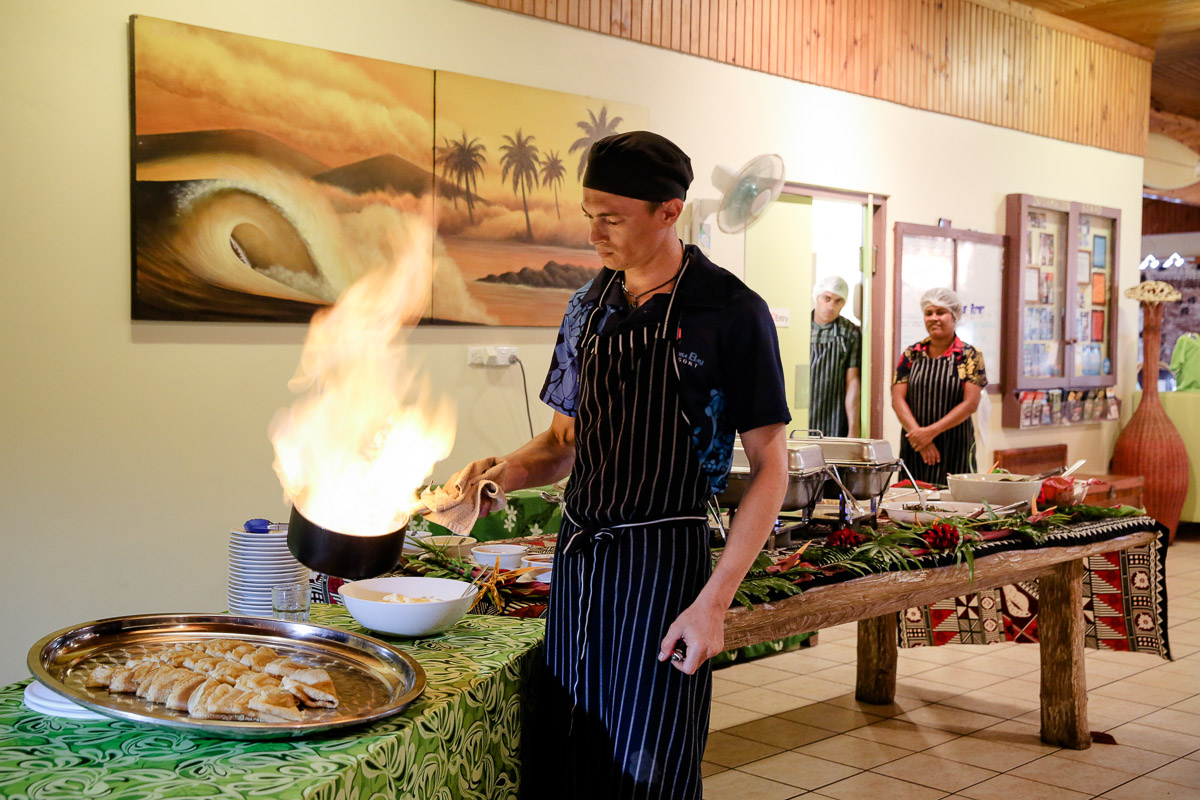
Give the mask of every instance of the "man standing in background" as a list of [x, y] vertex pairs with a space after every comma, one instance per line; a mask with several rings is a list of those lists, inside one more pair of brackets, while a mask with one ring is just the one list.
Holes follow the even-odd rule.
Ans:
[[821, 431], [825, 436], [856, 437], [860, 436], [860, 391], [861, 333], [859, 327], [840, 315], [850, 291], [846, 281], [837, 276], [825, 276], [814, 285], [810, 346], [810, 381], [809, 428]]

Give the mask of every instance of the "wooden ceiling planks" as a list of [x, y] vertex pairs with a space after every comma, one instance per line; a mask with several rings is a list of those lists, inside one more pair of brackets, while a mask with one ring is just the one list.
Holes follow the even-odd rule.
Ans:
[[[1025, 5], [1009, 0], [467, 0], [480, 4], [789, 78], [950, 115], [1130, 154], [1144, 155], [1151, 83], [1151, 49], [1135, 40], [1093, 29], [1087, 22], [1104, 6], [1134, 27], [1134, 9], [1142, 0], [1046, 0]], [[1200, 0], [1145, 0], [1150, 4], [1200, 5]], [[1183, 36], [1177, 23], [1158, 33]]]

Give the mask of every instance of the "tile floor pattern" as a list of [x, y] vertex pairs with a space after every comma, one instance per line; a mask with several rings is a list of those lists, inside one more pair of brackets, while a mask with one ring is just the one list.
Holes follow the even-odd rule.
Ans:
[[1110, 733], [1118, 743], [1076, 752], [1042, 744], [1039, 738], [1039, 654], [1037, 645], [950, 646], [900, 651], [896, 701], [887, 707], [860, 703], [854, 700], [855, 624], [822, 631], [818, 646], [715, 670], [710, 736], [703, 766], [705, 800], [940, 800], [1200, 800], [1200, 535], [1192, 525], [1167, 552], [1169, 637], [1175, 662], [1148, 655], [1087, 650], [1089, 728]]

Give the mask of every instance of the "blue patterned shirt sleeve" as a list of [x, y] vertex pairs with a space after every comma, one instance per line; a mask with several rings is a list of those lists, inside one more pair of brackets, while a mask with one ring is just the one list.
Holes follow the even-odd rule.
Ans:
[[584, 304], [583, 298], [592, 285], [591, 280], [574, 293], [568, 304], [553, 351], [551, 362], [540, 397], [542, 401], [555, 410], [573, 418], [576, 412], [578, 381], [577, 347], [590, 306]]

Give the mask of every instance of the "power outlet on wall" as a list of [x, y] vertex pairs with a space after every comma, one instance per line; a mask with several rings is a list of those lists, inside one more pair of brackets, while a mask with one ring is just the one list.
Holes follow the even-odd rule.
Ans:
[[468, 351], [468, 366], [509, 367], [518, 356], [518, 348], [514, 346], [469, 346]]

